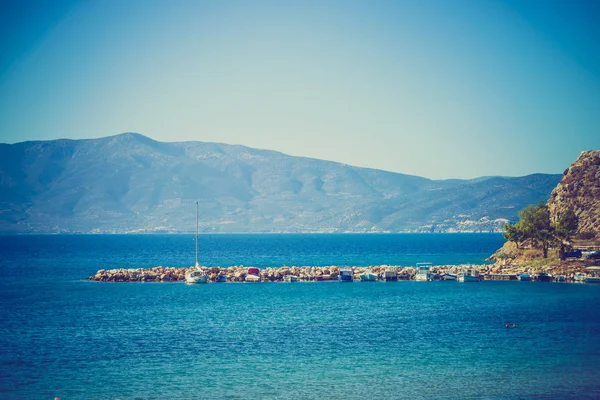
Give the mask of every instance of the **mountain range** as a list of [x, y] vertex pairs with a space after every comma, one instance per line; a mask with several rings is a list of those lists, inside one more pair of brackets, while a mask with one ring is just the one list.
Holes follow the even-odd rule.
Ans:
[[[527, 205], [546, 200], [563, 175], [537, 174], [520, 177], [485, 177], [468, 180], [436, 180], [321, 160], [286, 155], [275, 151], [254, 149], [238, 145], [200, 142], [159, 142], [135, 132], [97, 139], [34, 141], [0, 145], [0, 233], [70, 233], [195, 232], [195, 201], [199, 202], [200, 232], [393, 232], [499, 231], [505, 222], [518, 220], [517, 212]], [[441, 169], [452, 160], [449, 154], [447, 160], [424, 159], [423, 162], [437, 163]]]

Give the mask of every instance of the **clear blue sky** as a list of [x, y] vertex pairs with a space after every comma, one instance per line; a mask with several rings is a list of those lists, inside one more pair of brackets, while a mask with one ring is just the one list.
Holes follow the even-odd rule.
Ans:
[[600, 1], [416, 1], [212, 1], [114, 0], [80, 1], [0, 0], [0, 143], [65, 138], [95, 138], [133, 130], [161, 141], [196, 140], [237, 144], [434, 178], [468, 178], [486, 175], [524, 175], [537, 172], [560, 173], [584, 150], [600, 148]]

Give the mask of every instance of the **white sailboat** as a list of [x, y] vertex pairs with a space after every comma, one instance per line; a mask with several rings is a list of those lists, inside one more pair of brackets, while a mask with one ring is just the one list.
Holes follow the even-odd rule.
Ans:
[[208, 275], [203, 271], [202, 271], [198, 262], [198, 232], [199, 228], [198, 217], [198, 202], [196, 202], [196, 262], [194, 267], [189, 268], [185, 275], [186, 283], [192, 284], [199, 283], [207, 283]]

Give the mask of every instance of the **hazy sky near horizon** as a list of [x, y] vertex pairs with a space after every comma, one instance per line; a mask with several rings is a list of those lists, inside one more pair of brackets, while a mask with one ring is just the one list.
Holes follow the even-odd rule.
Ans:
[[304, 1], [20, 0], [2, 0], [0, 14], [0, 143], [63, 138], [93, 138], [136, 131], [160, 141], [193, 140], [236, 144], [433, 178], [469, 178], [487, 175], [524, 175], [537, 172], [560, 173], [584, 150], [600, 149], [600, 1], [487, 1], [483, 0], [429, 1]]

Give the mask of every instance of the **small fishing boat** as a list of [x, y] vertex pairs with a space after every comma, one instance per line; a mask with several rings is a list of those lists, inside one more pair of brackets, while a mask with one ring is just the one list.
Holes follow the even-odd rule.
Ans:
[[592, 266], [585, 269], [589, 272], [587, 272], [585, 280], [586, 283], [600, 283], [600, 266]]
[[197, 264], [196, 266], [191, 268], [186, 272], [185, 277], [186, 283], [192, 284], [203, 283], [207, 283], [207, 279], [208, 277], [206, 273], [200, 269], [199, 265]]
[[388, 268], [387, 268], [385, 272], [384, 279], [386, 282], [393, 281], [397, 281], [398, 279], [398, 273], [396, 269]]
[[227, 276], [225, 275], [218, 275], [215, 280], [216, 283], [222, 283], [227, 282]]
[[200, 266], [198, 262], [198, 232], [199, 228], [198, 217], [198, 202], [196, 202], [196, 236], [195, 240], [196, 248], [196, 261], [195, 266], [187, 270], [185, 274], [185, 279], [186, 283], [192, 284], [203, 283], [207, 283], [208, 277], [207, 272], [202, 271]]
[[553, 276], [550, 274], [546, 272], [540, 272], [537, 277], [537, 281], [540, 282], [552, 282], [553, 280]]
[[587, 275], [586, 273], [575, 273], [574, 276], [574, 282], [583, 283], [585, 283]]
[[245, 281], [248, 282], [253, 282], [251, 283], [259, 282], [261, 281], [261, 277], [259, 275], [249, 274], [247, 276], [246, 274]]
[[338, 280], [342, 282], [352, 282], [353, 280], [353, 272], [352, 268], [348, 267], [344, 267], [346, 268], [341, 268], [339, 273]]
[[522, 273], [516, 276], [519, 281], [531, 281], [531, 275], [526, 273]]
[[421, 263], [417, 263], [416, 265], [417, 271], [415, 276], [415, 280], [418, 281], [428, 281], [432, 280], [432, 275], [430, 271], [431, 267], [432, 267], [432, 263], [427, 262], [423, 262]]
[[440, 276], [441, 281], [442, 280], [447, 281], [456, 281], [457, 277], [456, 275], [450, 273], [446, 273]]
[[284, 282], [296, 282], [298, 281], [298, 277], [294, 275], [286, 275], [284, 278]]
[[587, 254], [586, 258], [589, 259], [596, 259], [594, 260], [600, 259], [600, 251], [594, 251], [588, 254]]
[[376, 281], [377, 279], [377, 275], [373, 273], [371, 269], [366, 269], [361, 275], [360, 273], [360, 277], [361, 281]]
[[466, 268], [461, 271], [457, 276], [457, 281], [460, 282], [479, 282], [481, 279], [479, 273], [476, 269], [468, 268]]

